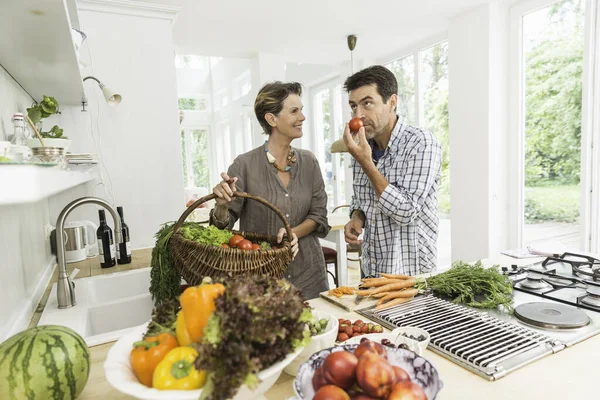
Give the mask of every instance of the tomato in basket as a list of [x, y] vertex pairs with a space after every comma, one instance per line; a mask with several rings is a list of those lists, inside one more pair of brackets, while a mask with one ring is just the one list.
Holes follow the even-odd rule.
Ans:
[[242, 241], [238, 242], [237, 247], [242, 250], [252, 250], [252, 244], [249, 240], [243, 239]]
[[239, 242], [245, 240], [243, 236], [239, 235], [235, 235], [231, 237], [229, 241], [229, 245], [232, 247], [234, 247], [238, 246]]
[[262, 247], [258, 244], [252, 244], [251, 246], [251, 250], [262, 250]]

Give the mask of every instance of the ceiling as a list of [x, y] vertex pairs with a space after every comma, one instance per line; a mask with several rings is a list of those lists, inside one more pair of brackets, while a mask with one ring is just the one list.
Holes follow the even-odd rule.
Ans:
[[174, 25], [174, 40], [178, 53], [231, 57], [248, 57], [260, 52], [273, 53], [284, 56], [286, 61], [306, 63], [333, 64], [348, 60], [350, 55], [345, 38], [350, 34], [355, 34], [358, 38], [354, 59], [374, 59], [383, 57], [447, 29], [448, 19], [488, 0], [370, 0], [305, 0], [291, 3], [280, 0], [199, 1], [195, 0], [144, 0], [148, 2], [183, 7]]

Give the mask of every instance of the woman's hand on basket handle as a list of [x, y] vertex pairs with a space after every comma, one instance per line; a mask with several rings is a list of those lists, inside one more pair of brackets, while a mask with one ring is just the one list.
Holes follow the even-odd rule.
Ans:
[[[297, 235], [296, 234], [292, 232], [291, 248], [292, 252], [292, 260], [295, 258], [299, 250], [298, 239]], [[277, 236], [277, 243], [281, 243], [283, 239], [283, 237], [287, 235], [286, 229], [285, 228], [281, 228]]]
[[230, 178], [224, 171], [221, 175], [223, 181], [216, 185], [213, 189], [213, 194], [217, 195], [216, 202], [217, 206], [226, 206], [232, 201], [232, 197], [233, 193], [236, 189], [235, 184], [239, 178], [236, 177]]

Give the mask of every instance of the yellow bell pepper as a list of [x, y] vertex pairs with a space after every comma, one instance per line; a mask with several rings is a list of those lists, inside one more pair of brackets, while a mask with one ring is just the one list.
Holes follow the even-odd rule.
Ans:
[[185, 324], [189, 335], [189, 339], [193, 342], [201, 342], [204, 333], [203, 331], [207, 324], [209, 318], [215, 309], [214, 300], [225, 292], [225, 287], [220, 283], [214, 284], [204, 283], [199, 286], [189, 287], [184, 291], [180, 298], [180, 303], [182, 308]]
[[183, 311], [179, 311], [177, 316], [176, 323], [176, 332], [177, 340], [180, 346], [188, 346], [191, 342], [187, 328], [185, 322]]
[[193, 364], [197, 357], [197, 351], [191, 347], [183, 346], [185, 347], [178, 347], [170, 351], [156, 367], [153, 377], [153, 387], [160, 390], [193, 390], [198, 389], [204, 386], [206, 379], [205, 371], [196, 369]]

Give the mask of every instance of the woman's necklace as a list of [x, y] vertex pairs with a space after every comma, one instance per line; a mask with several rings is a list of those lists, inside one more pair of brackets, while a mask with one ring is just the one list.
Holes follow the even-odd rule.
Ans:
[[266, 153], [268, 161], [278, 170], [282, 172], [289, 172], [291, 169], [291, 165], [294, 164], [297, 160], [294, 149], [290, 145], [290, 148], [287, 157], [287, 166], [283, 168], [278, 165], [275, 158], [268, 150], [267, 145], [268, 141], [265, 141], [264, 145], [264, 149]]

